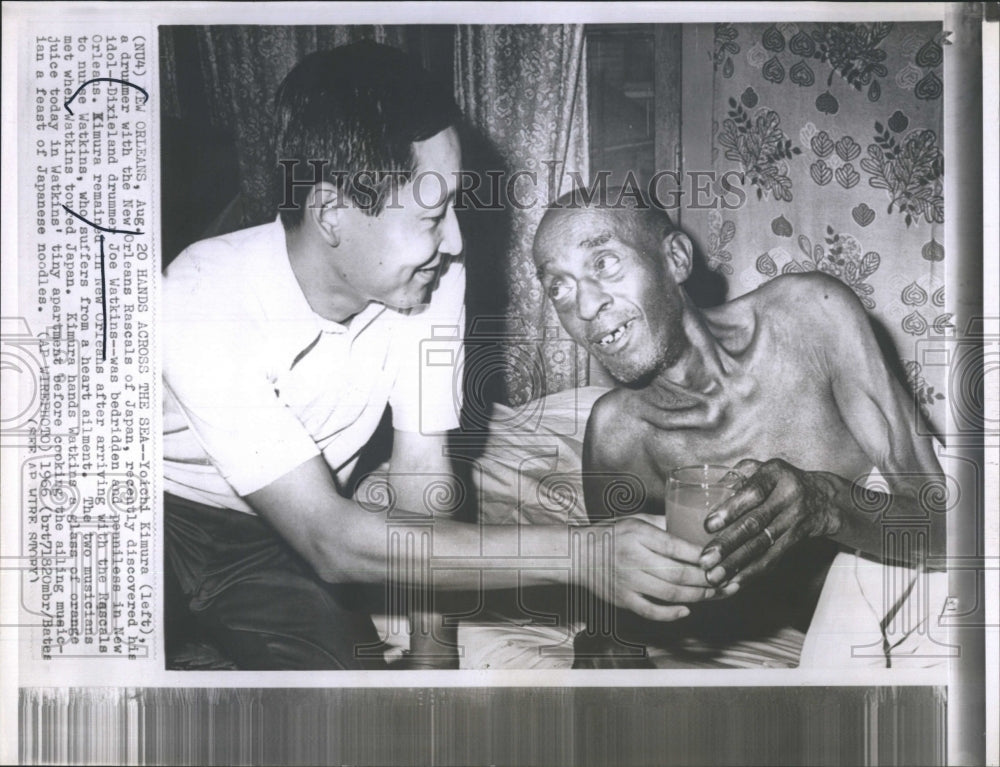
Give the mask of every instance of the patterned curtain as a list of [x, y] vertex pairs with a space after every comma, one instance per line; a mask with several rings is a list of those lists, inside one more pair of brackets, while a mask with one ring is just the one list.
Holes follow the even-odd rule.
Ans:
[[779, 24], [715, 24], [711, 154], [713, 170], [745, 173], [746, 202], [734, 209], [719, 208], [709, 213], [703, 242], [710, 267], [728, 276], [730, 297], [745, 293], [779, 274], [818, 270], [837, 277], [852, 289], [863, 303], [918, 400], [918, 404], [939, 431], [944, 424], [944, 367], [926, 365], [923, 351], [949, 331], [951, 316], [944, 308], [942, 105], [942, 44], [949, 44], [938, 23], [787, 23]]
[[[505, 350], [502, 368], [508, 404], [519, 405], [546, 394], [587, 384], [587, 356], [564, 335], [550, 303], [543, 300], [531, 256], [532, 239], [546, 204], [569, 188], [566, 173], [576, 171], [586, 181], [588, 176], [587, 115], [583, 27], [579, 25], [463, 26], [458, 29], [455, 58], [456, 99], [473, 127], [487, 143], [494, 163], [499, 163], [509, 180], [518, 170], [537, 173], [537, 183], [522, 176], [513, 191], [521, 205], [506, 204], [502, 247], [472, 236], [476, 227], [466, 228], [470, 286], [478, 280], [477, 273], [485, 269], [501, 279], [493, 281], [492, 290], [503, 290], [502, 300], [495, 303], [507, 316], [503, 333]], [[556, 181], [551, 189], [548, 180], [553, 168]], [[475, 380], [469, 358], [467, 378]], [[470, 392], [474, 399], [483, 393]]]
[[[403, 27], [362, 25], [346, 26], [212, 26], [195, 28], [200, 69], [201, 99], [207, 106], [207, 118], [212, 127], [232, 133], [236, 141], [243, 212], [242, 224], [247, 227], [274, 219], [276, 204], [272, 189], [274, 162], [271, 155], [270, 142], [274, 95], [279, 84], [300, 58], [309, 53], [364, 39], [371, 39], [406, 49], [408, 37]], [[184, 117], [185, 99], [177, 80], [178, 64], [171, 35], [162, 35], [161, 59], [164, 67], [164, 108], [169, 116]]]

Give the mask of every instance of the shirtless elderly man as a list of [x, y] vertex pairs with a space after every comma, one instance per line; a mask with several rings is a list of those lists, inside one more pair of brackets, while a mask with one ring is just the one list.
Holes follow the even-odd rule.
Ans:
[[[711, 584], [735, 592], [753, 576], [779, 573], [811, 539], [826, 539], [882, 559], [882, 518], [918, 515], [931, 521], [928, 556], [944, 554], [945, 515], [920, 506], [918, 489], [942, 474], [929, 439], [918, 436], [912, 404], [903, 388], [888, 370], [861, 303], [842, 282], [821, 273], [782, 276], [741, 297], [710, 309], [697, 308], [683, 286], [692, 271], [692, 244], [661, 209], [632, 197], [587, 201], [575, 191], [548, 208], [535, 237], [534, 254], [540, 280], [567, 332], [593, 355], [621, 385], [599, 399], [590, 416], [584, 450], [584, 488], [590, 517], [614, 516], [604, 503], [607, 478], [621, 472], [640, 478], [647, 494], [645, 512], [662, 513], [666, 475], [673, 467], [705, 463], [731, 466], [748, 479], [705, 520], [706, 531], [714, 535], [698, 558]], [[892, 495], [868, 495], [859, 506], [860, 484], [875, 466], [887, 478]], [[784, 573], [792, 579], [810, 574], [801, 570]], [[717, 601], [712, 607], [720, 615], [726, 603]]]

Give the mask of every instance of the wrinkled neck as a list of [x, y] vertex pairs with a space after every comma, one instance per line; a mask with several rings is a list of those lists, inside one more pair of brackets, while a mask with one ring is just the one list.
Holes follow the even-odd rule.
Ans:
[[675, 363], [663, 369], [657, 376], [658, 380], [685, 388], [701, 389], [710, 382], [723, 377], [731, 359], [699, 310], [692, 306], [686, 306], [683, 321], [683, 330], [686, 342], [682, 354]]
[[682, 325], [684, 337], [681, 341], [682, 351], [674, 362], [657, 373], [644, 392], [661, 407], [689, 407], [696, 402], [700, 402], [719, 393], [725, 388], [728, 377], [736, 364], [714, 333], [700, 310], [686, 302]]

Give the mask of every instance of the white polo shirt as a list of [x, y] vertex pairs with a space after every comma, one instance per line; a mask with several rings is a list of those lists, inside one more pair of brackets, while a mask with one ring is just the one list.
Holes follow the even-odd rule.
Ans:
[[[370, 440], [388, 404], [392, 406], [393, 427], [404, 432], [440, 432], [458, 427], [461, 402], [460, 365], [464, 318], [465, 271], [461, 263], [451, 263], [427, 307], [406, 314], [373, 303], [345, 324], [325, 320], [311, 309], [290, 267], [282, 225], [278, 221], [192, 244], [168, 268], [163, 281], [164, 475], [166, 492], [209, 505], [254, 513], [241, 497], [263, 487], [320, 453], [342, 483], [346, 482], [362, 448]], [[423, 362], [433, 349], [435, 365], [431, 370]]]

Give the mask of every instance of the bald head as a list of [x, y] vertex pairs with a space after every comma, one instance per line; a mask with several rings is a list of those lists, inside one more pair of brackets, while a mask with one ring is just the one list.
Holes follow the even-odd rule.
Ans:
[[621, 238], [634, 243], [645, 251], [651, 253], [656, 252], [663, 240], [675, 227], [667, 212], [655, 203], [643, 192], [630, 190], [624, 194], [622, 188], [614, 187], [589, 196], [582, 190], [577, 188], [561, 196], [548, 206], [536, 233], [533, 250], [536, 265], [541, 266], [539, 250], [552, 245], [546, 238], [551, 238], [557, 225], [581, 215], [590, 218], [598, 218], [606, 222], [610, 232]]

